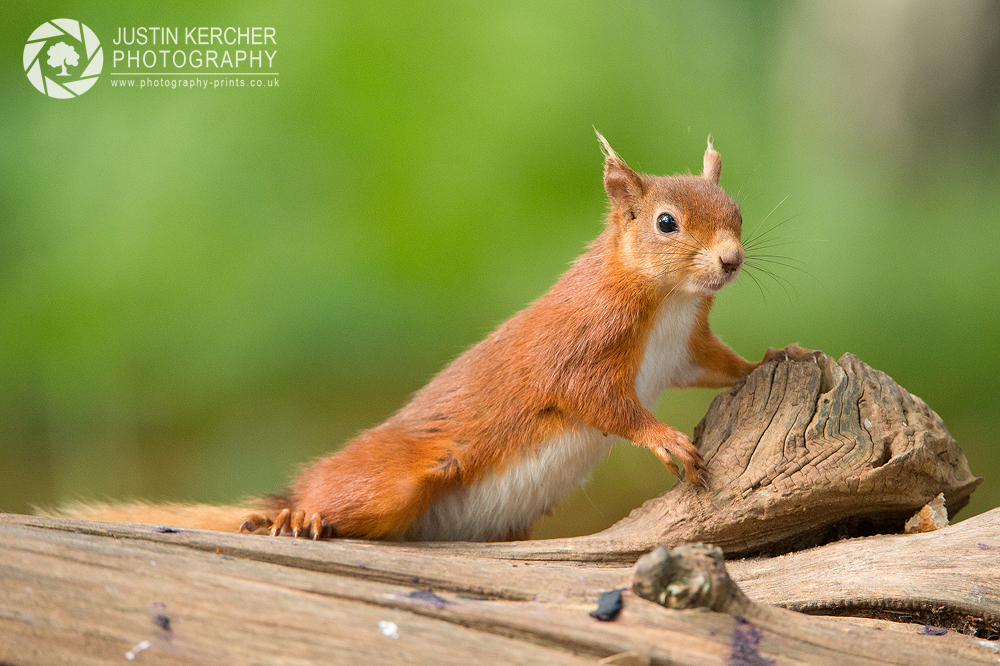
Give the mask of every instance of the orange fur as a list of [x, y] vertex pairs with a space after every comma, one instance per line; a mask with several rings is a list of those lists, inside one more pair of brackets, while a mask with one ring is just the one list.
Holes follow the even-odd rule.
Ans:
[[[697, 454], [681, 433], [660, 422], [640, 403], [635, 390], [636, 373], [645, 351], [646, 336], [660, 306], [689, 274], [678, 258], [651, 252], [650, 225], [635, 223], [666, 205], [694, 237], [686, 247], [687, 255], [716, 244], [716, 235], [725, 232], [738, 243], [741, 222], [738, 207], [716, 184], [722, 164], [714, 150], [706, 151], [706, 176], [644, 177], [631, 170], [602, 139], [606, 154], [605, 185], [612, 204], [606, 229], [548, 293], [444, 369], [395, 416], [351, 442], [345, 449], [308, 467], [293, 487], [292, 505], [308, 514], [319, 513], [338, 535], [374, 538], [398, 538], [436, 500], [455, 487], [475, 484], [487, 474], [496, 473], [533, 451], [552, 433], [581, 422], [654, 450], [670, 465], [669, 452], [680, 456], [690, 479], [697, 479]], [[713, 336], [707, 324], [714, 290], [695, 295], [702, 300], [686, 351], [703, 372], [692, 386], [728, 386], [755, 368]], [[663, 450], [665, 439], [681, 449]]]
[[701, 304], [694, 329], [689, 342], [689, 349], [692, 357], [705, 373], [695, 382], [687, 386], [705, 388], [723, 388], [731, 386], [739, 379], [746, 376], [760, 364], [747, 361], [737, 354], [714, 335], [709, 327], [708, 319], [709, 311], [714, 301], [714, 297], [707, 297]]
[[249, 512], [255, 508], [254, 506], [228, 506], [175, 503], [157, 504], [141, 501], [108, 503], [98, 502], [92, 503], [74, 502], [61, 506], [58, 511], [47, 511], [39, 510], [38, 514], [83, 520], [94, 520], [118, 522], [139, 522], [166, 525], [181, 525], [197, 529], [233, 532], [237, 531]]
[[[306, 467], [292, 486], [287, 502], [292, 522], [275, 524], [273, 533], [299, 533], [305, 517], [320, 521], [338, 537], [401, 539], [433, 508], [462, 490], [490, 487], [490, 493], [525, 484], [518, 473], [547, 484], [546, 448], [571, 446], [578, 436], [600, 454], [601, 437], [609, 433], [650, 449], [676, 474], [675, 458], [683, 464], [687, 480], [698, 481], [700, 457], [686, 435], [661, 422], [642, 404], [637, 387], [641, 367], [662, 374], [662, 384], [713, 387], [728, 386], [757, 367], [726, 347], [709, 329], [708, 316], [717, 291], [734, 278], [743, 260], [739, 206], [717, 185], [722, 162], [709, 143], [702, 176], [643, 177], [630, 169], [598, 134], [605, 151], [605, 187], [611, 203], [605, 230], [548, 292], [450, 364], [387, 421], [355, 438], [345, 448]], [[486, 536], [493, 539], [525, 537], [532, 518], [550, 508], [544, 499], [523, 506], [530, 515], [513, 516]], [[521, 511], [515, 498], [500, 498], [483, 491], [478, 503], [513, 499], [511, 512]], [[659, 391], [658, 376], [641, 380]], [[678, 227], [669, 226], [664, 215], [670, 215]], [[675, 312], [677, 321], [662, 318]]]
[[[592, 252], [585, 255], [547, 295], [509, 321], [442, 371], [395, 416], [351, 442], [344, 450], [309, 467], [293, 488], [293, 504], [308, 513], [317, 512], [332, 523], [338, 535], [395, 538], [444, 491], [462, 484], [473, 484], [488, 472], [502, 468], [539, 445], [546, 437], [576, 419], [629, 439], [643, 423], [643, 409], [631, 390], [642, 340], [655, 302], [639, 287], [625, 292], [619, 287], [626, 274], [620, 267], [595, 265], [606, 261], [607, 252]], [[618, 312], [618, 317], [601, 317], [604, 312]], [[594, 275], [605, 275], [607, 280], [593, 280]], [[595, 246], [609, 240], [603, 235]]]

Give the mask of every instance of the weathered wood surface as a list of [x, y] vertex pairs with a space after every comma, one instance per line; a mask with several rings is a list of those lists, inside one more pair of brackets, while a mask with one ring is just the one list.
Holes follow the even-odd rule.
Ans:
[[[0, 514], [0, 664], [122, 663], [128, 653], [138, 663], [188, 664], [431, 663], [587, 663], [632, 650], [634, 663], [715, 664], [861, 664], [998, 663], [1000, 646], [989, 640], [1000, 635], [1000, 509], [929, 534], [854, 538], [774, 558], [735, 560], [728, 569], [750, 600], [738, 607], [745, 619], [704, 609], [671, 611], [626, 592], [623, 614], [606, 624], [588, 616], [600, 592], [630, 585], [632, 563], [652, 547], [704, 541], [721, 546], [729, 556], [795, 550], [873, 531], [901, 532], [904, 520], [941, 492], [953, 516], [979, 482], [937, 415], [885, 375], [846, 355], [838, 361], [768, 363], [715, 400], [695, 435], [708, 469], [708, 489], [681, 484], [603, 533], [572, 539], [494, 544], [413, 544], [301, 540]], [[921, 635], [919, 625], [892, 623], [885, 619], [917, 621], [977, 634]]]
[[684, 484], [648, 503], [605, 533], [607, 540], [627, 539], [644, 550], [665, 541], [712, 543], [724, 549], [728, 556], [801, 549], [837, 539], [841, 534], [899, 532], [904, 521], [941, 492], [952, 515], [964, 506], [981, 480], [971, 474], [966, 458], [936, 413], [882, 372], [868, 366], [849, 353], [837, 360], [825, 356], [816, 363], [783, 362], [760, 367], [743, 384], [719, 395], [696, 430], [695, 439], [710, 471], [708, 493]]
[[[654, 664], [727, 664], [738, 625], [732, 616], [700, 610], [671, 611], [626, 593], [624, 610], [616, 621], [602, 624], [589, 616], [599, 592], [630, 584], [630, 567], [565, 560], [538, 561], [504, 557], [492, 544], [408, 545], [344, 541], [319, 543], [188, 530], [165, 534], [148, 525], [94, 523], [0, 514], [0, 662], [10, 664], [121, 663], [127, 651], [145, 639], [151, 646], [135, 662], [174, 664], [309, 663], [587, 663], [631, 649], [650, 656]], [[854, 539], [783, 557], [730, 563], [731, 573], [752, 600], [825, 612], [855, 608], [953, 608], [986, 624], [1000, 617], [997, 573], [1000, 563], [1000, 509], [933, 533]], [[780, 663], [839, 664], [998, 663], [999, 645], [952, 631], [942, 636], [921, 635], [917, 625], [865, 625], [764, 606], [747, 618], [762, 634], [759, 653]], [[394, 622], [400, 638], [384, 636], [378, 623]], [[424, 598], [418, 591], [430, 588], [438, 598]]]
[[733, 561], [728, 566], [731, 574], [748, 596], [761, 603], [778, 605], [812, 614], [857, 616], [934, 624], [993, 639], [1000, 637], [1000, 508], [933, 532], [909, 535], [885, 535], [845, 540], [817, 548], [772, 558], [757, 558]]

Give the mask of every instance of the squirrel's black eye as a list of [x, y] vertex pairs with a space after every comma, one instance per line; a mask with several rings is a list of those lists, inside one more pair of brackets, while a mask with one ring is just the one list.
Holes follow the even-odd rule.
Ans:
[[657, 227], [659, 231], [666, 234], [676, 232], [678, 229], [678, 225], [674, 217], [668, 213], [662, 213], [657, 220]]

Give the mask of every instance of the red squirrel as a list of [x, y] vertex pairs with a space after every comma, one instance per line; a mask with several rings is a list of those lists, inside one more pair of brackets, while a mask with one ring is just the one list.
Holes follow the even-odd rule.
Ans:
[[651, 450], [672, 471], [692, 483], [702, 483], [701, 457], [689, 438], [650, 413], [662, 390], [669, 387], [728, 387], [766, 361], [789, 357], [802, 361], [812, 353], [793, 344], [780, 351], [771, 348], [760, 363], [750, 363], [713, 335], [707, 319], [717, 291], [734, 280], [744, 262], [740, 207], [719, 185], [721, 159], [709, 139], [701, 175], [649, 176], [635, 173], [598, 133], [604, 156], [604, 186], [611, 203], [604, 230], [549, 291], [443, 369], [394, 416], [350, 441], [343, 449], [306, 466], [285, 496], [257, 500], [250, 508], [143, 504], [79, 505], [59, 515], [106, 520], [155, 522], [230, 531], [254, 531], [268, 526], [272, 535], [431, 541], [496, 541], [528, 538], [533, 521], [585, 479], [619, 437]]

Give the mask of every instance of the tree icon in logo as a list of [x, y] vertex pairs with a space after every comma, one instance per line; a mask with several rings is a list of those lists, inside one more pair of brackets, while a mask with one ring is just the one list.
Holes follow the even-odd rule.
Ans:
[[64, 42], [59, 42], [48, 48], [48, 59], [47, 64], [51, 67], [56, 68], [61, 67], [61, 72], [56, 76], [70, 76], [66, 69], [67, 64], [74, 67], [79, 65], [79, 57], [74, 48]]
[[[36, 89], [51, 97], [65, 99], [76, 97], [90, 89], [96, 82], [103, 68], [103, 49], [98, 38], [90, 28], [76, 20], [61, 18], [44, 23], [31, 33], [24, 48], [23, 62], [27, 78]], [[79, 68], [78, 73], [69, 72], [68, 68]]]

